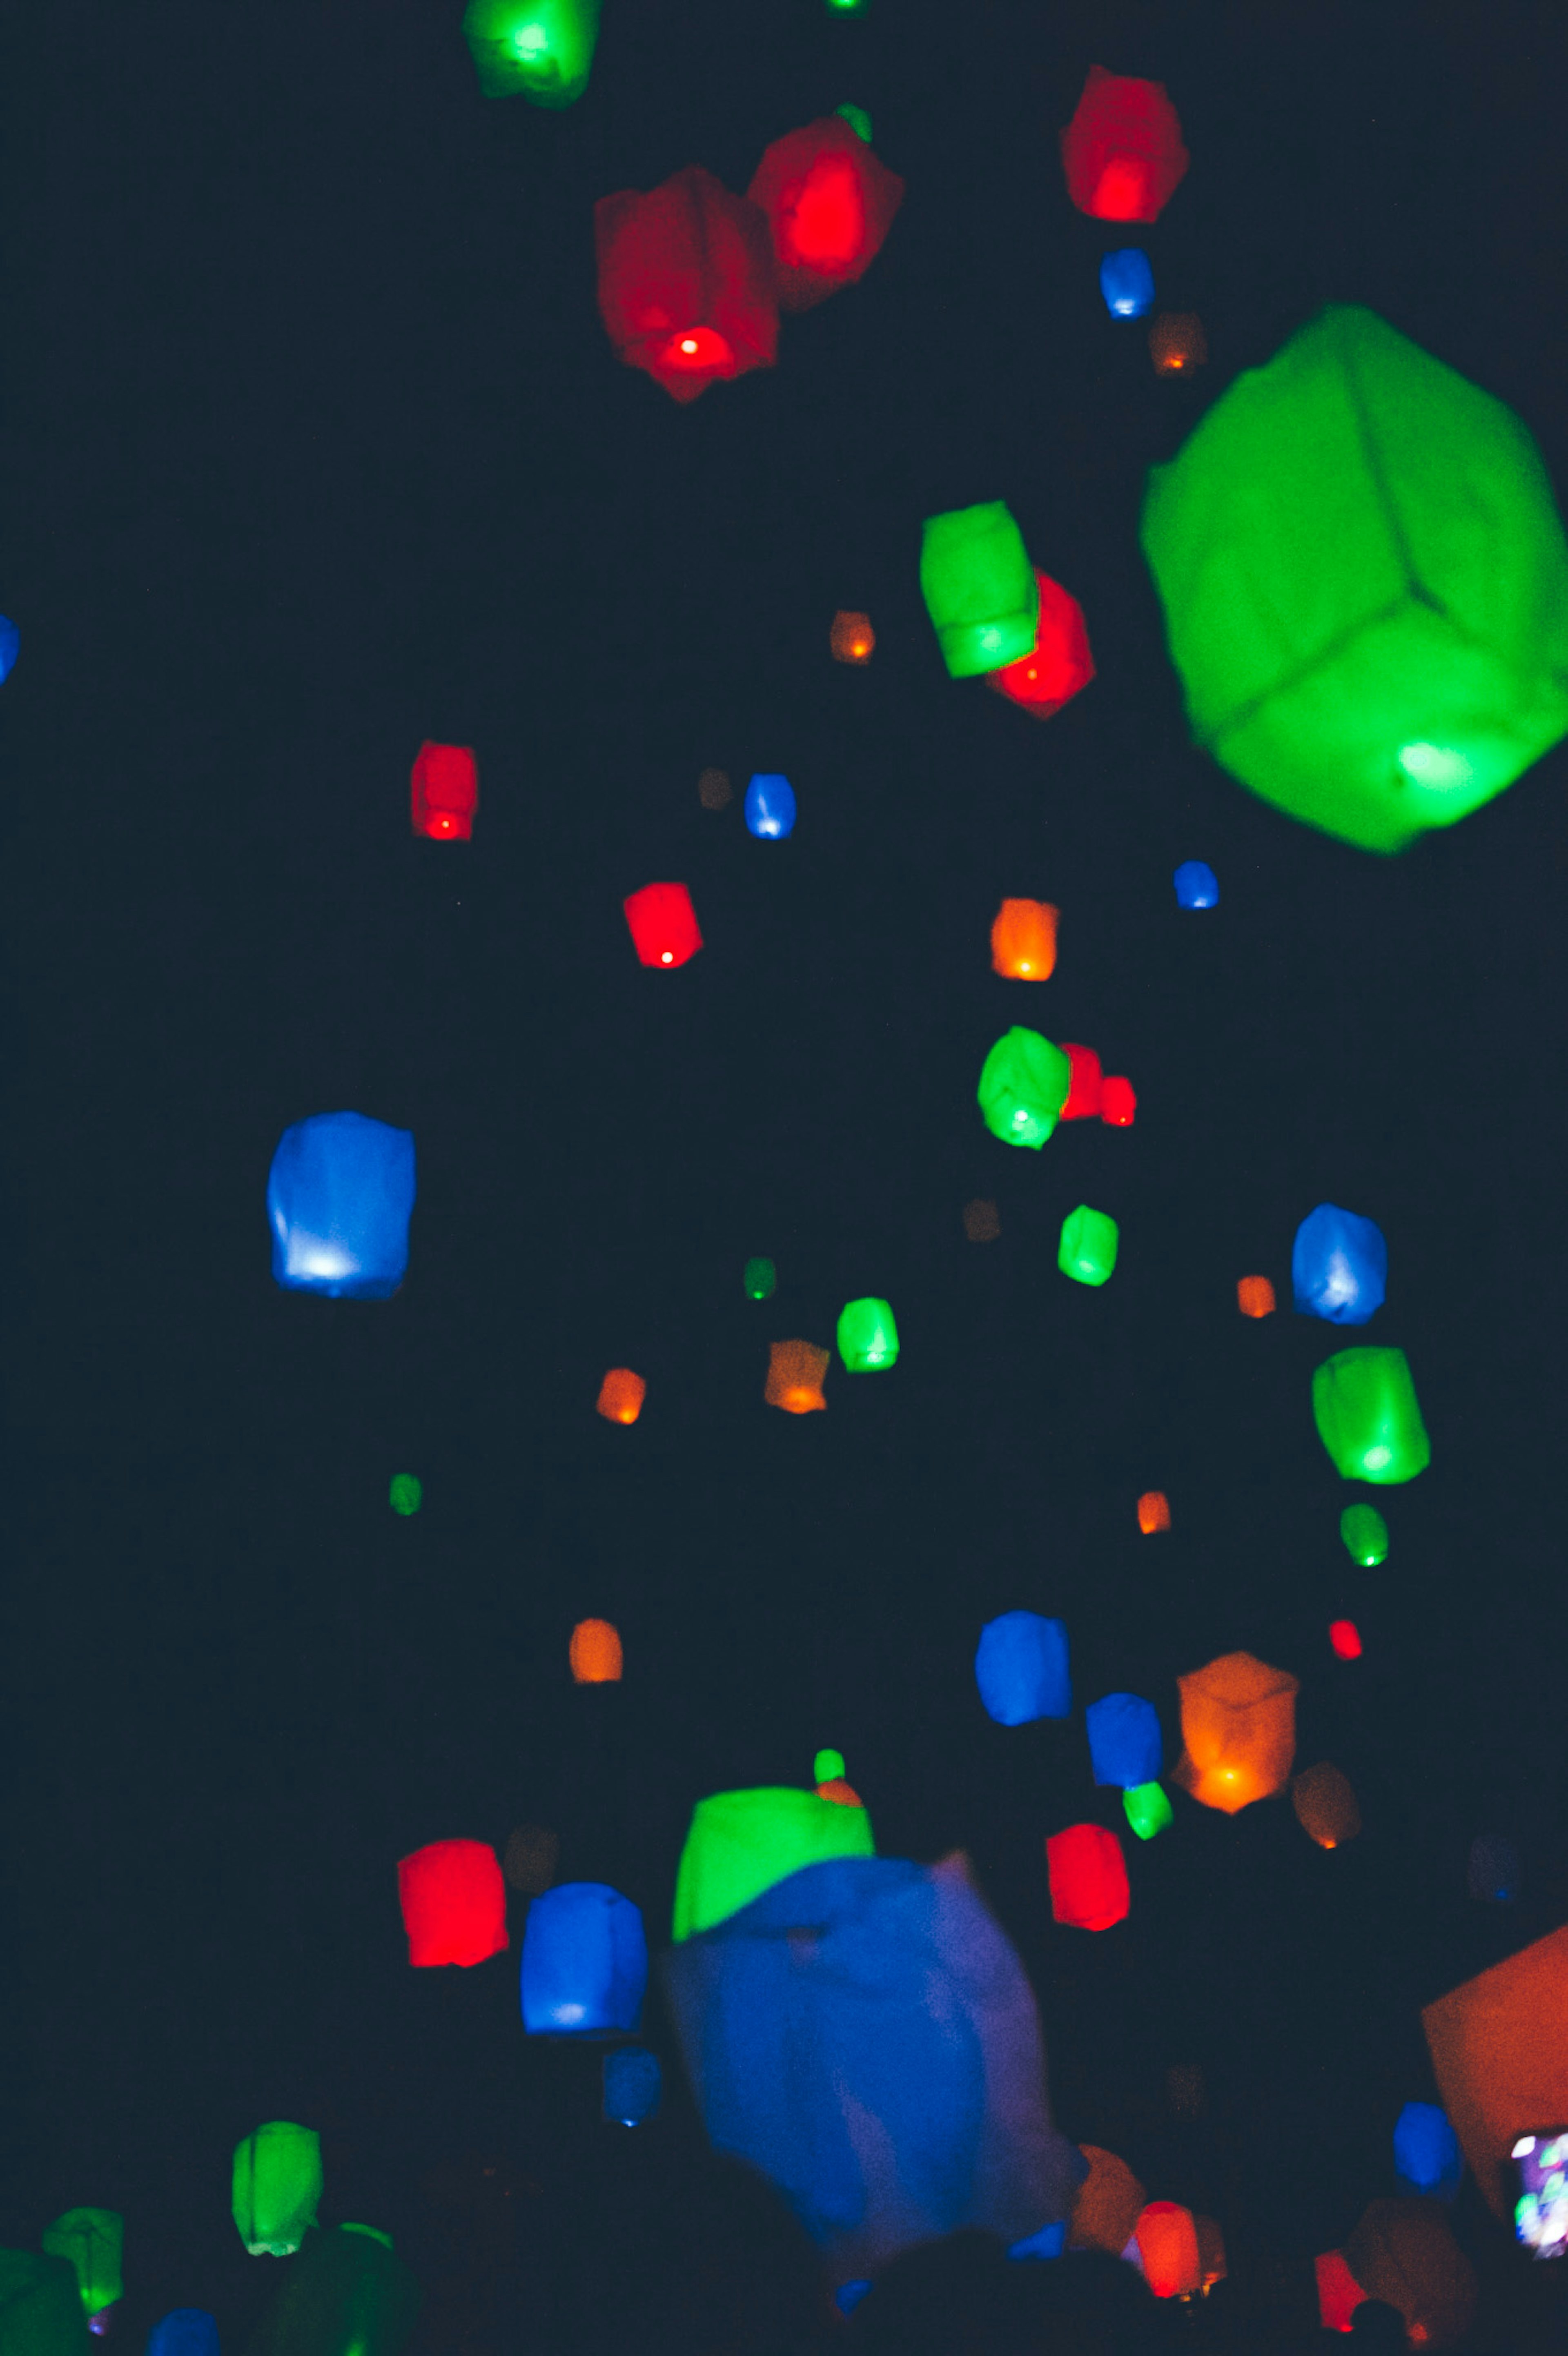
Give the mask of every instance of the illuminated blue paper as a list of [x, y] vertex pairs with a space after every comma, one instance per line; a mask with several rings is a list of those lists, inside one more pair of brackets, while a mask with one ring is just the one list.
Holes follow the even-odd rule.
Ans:
[[521, 1997], [524, 2029], [533, 2034], [588, 2036], [636, 2030], [646, 1987], [649, 1955], [640, 1910], [611, 1887], [596, 1882], [561, 1883], [532, 1901], [521, 1956]]
[[397, 1290], [407, 1269], [409, 1222], [416, 1194], [413, 1134], [349, 1110], [311, 1117], [285, 1130], [273, 1157], [267, 1185], [267, 1213], [273, 1234], [273, 1276], [280, 1287], [335, 1298], [385, 1299]]
[[1403, 2106], [1393, 2133], [1393, 2155], [1396, 2172], [1401, 2181], [1419, 2195], [1450, 2201], [1456, 2196], [1464, 2167], [1455, 2134], [1443, 2108], [1433, 2104], [1410, 2102]]
[[1367, 1323], [1384, 1301], [1389, 1252], [1381, 1231], [1373, 1221], [1331, 1204], [1321, 1204], [1303, 1220], [1295, 1234], [1292, 1258], [1292, 1282], [1295, 1311], [1340, 1324], [1358, 1325]]
[[1072, 1708], [1068, 1635], [1063, 1622], [1019, 1609], [1004, 1614], [983, 1627], [975, 1655], [975, 1679], [983, 1704], [994, 1722], [1012, 1727], [1045, 1719], [1067, 1718]]
[[1173, 881], [1178, 905], [1187, 910], [1204, 910], [1218, 906], [1219, 900], [1219, 887], [1214, 871], [1204, 862], [1188, 860], [1174, 871]]
[[753, 836], [763, 839], [782, 839], [792, 833], [797, 815], [796, 798], [788, 777], [780, 774], [758, 773], [752, 776], [744, 800], [745, 823]]
[[1130, 1790], [1159, 1780], [1163, 1767], [1163, 1744], [1158, 1715], [1152, 1702], [1129, 1693], [1113, 1693], [1090, 1705], [1084, 1715], [1095, 1785]]
[[1143, 316], [1152, 306], [1155, 294], [1154, 276], [1147, 254], [1136, 247], [1109, 252], [1101, 260], [1100, 283], [1102, 295], [1111, 315], [1121, 319]]
[[0, 683], [8, 677], [19, 655], [20, 637], [18, 626], [7, 617], [0, 616]]
[[209, 2311], [195, 2308], [182, 2308], [169, 2311], [151, 2329], [146, 2344], [145, 2356], [220, 2356], [220, 2339], [216, 2320]]
[[659, 2113], [661, 2096], [661, 2071], [658, 2057], [643, 2047], [617, 2047], [605, 2054], [602, 2075], [604, 2116], [607, 2120], [628, 2126], [638, 2126]]

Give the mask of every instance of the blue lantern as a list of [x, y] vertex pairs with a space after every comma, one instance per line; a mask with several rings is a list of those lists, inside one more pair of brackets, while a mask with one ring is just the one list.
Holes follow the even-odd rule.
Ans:
[[1162, 1736], [1157, 1712], [1150, 1701], [1128, 1693], [1112, 1693], [1091, 1704], [1084, 1713], [1095, 1784], [1128, 1791], [1159, 1780], [1163, 1765]]
[[603, 2065], [603, 2115], [607, 2120], [631, 2127], [642, 2123], [659, 2112], [661, 2094], [661, 2070], [658, 2058], [645, 2048], [633, 2046], [616, 2048], [606, 2054]]
[[169, 2311], [152, 2328], [146, 2345], [145, 2356], [220, 2356], [220, 2340], [215, 2318], [208, 2311], [194, 2308], [182, 2308]]
[[1467, 1864], [1467, 1887], [1470, 1899], [1482, 1902], [1507, 1904], [1518, 1899], [1522, 1876], [1518, 1850], [1512, 1841], [1496, 1834], [1477, 1835], [1471, 1845]]
[[774, 840], [786, 838], [793, 831], [797, 812], [796, 797], [788, 778], [780, 774], [758, 773], [752, 776], [745, 797], [744, 812], [746, 825], [754, 838]]
[[1217, 906], [1219, 902], [1219, 887], [1213, 871], [1206, 862], [1195, 860], [1183, 862], [1174, 871], [1173, 881], [1178, 905], [1187, 910], [1203, 910]]
[[1463, 2164], [1455, 2134], [1444, 2110], [1436, 2104], [1411, 2102], [1403, 2106], [1392, 2135], [1395, 2172], [1402, 2183], [1420, 2195], [1451, 2201], [1457, 2195]]
[[1114, 318], [1136, 318], [1147, 313], [1155, 300], [1155, 281], [1147, 253], [1135, 247], [1111, 252], [1102, 258], [1100, 269], [1100, 285], [1108, 310]]
[[1330, 1204], [1321, 1204], [1303, 1221], [1296, 1231], [1292, 1256], [1292, 1282], [1295, 1311], [1340, 1324], [1358, 1325], [1366, 1323], [1384, 1301], [1388, 1264], [1387, 1244], [1375, 1222]]
[[1067, 1630], [1061, 1621], [1018, 1609], [1002, 1615], [983, 1627], [975, 1656], [975, 1677], [981, 1698], [989, 1716], [1000, 1725], [1016, 1726], [1045, 1719], [1069, 1717], [1072, 1707]]
[[273, 1276], [281, 1287], [333, 1298], [385, 1299], [398, 1290], [407, 1269], [409, 1222], [416, 1194], [413, 1134], [352, 1111], [316, 1115], [285, 1130], [274, 1153], [268, 1177], [267, 1211], [273, 1232]]
[[0, 616], [0, 683], [8, 677], [19, 655], [20, 636], [17, 626], [7, 617]]
[[533, 1901], [529, 1912], [521, 1955], [521, 1991], [523, 2027], [531, 2034], [585, 2036], [635, 2031], [648, 1980], [648, 1951], [640, 1910], [611, 1887], [592, 1881], [559, 1884]]
[[1044, 2225], [1032, 2234], [1013, 2244], [1006, 2251], [1007, 2259], [1016, 2262], [1035, 2262], [1062, 2257], [1066, 2245], [1068, 2221], [1062, 2220]]

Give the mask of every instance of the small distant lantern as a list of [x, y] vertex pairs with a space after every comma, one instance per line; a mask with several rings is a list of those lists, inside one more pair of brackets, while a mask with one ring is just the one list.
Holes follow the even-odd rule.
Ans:
[[837, 1322], [836, 1341], [840, 1356], [848, 1373], [886, 1370], [896, 1364], [899, 1352], [898, 1332], [890, 1304], [874, 1296], [847, 1302]]
[[657, 2056], [639, 2045], [615, 2048], [605, 2055], [602, 2074], [602, 2108], [605, 2120], [633, 2128], [659, 2114], [661, 2096], [661, 2069]]
[[1063, 1121], [1101, 1116], [1102, 1108], [1103, 1076], [1098, 1052], [1080, 1044], [1063, 1042], [1060, 1050], [1069, 1059], [1070, 1075], [1069, 1093], [1058, 1118]]
[[1115, 1271], [1119, 1245], [1119, 1229], [1116, 1221], [1108, 1215], [1080, 1204], [1063, 1222], [1058, 1245], [1058, 1265], [1060, 1271], [1077, 1282], [1092, 1287], [1102, 1286]]
[[1291, 1794], [1294, 1810], [1304, 1829], [1321, 1848], [1332, 1849], [1355, 1837], [1361, 1830], [1360, 1812], [1352, 1786], [1341, 1771], [1330, 1762], [1321, 1762], [1292, 1778]]
[[1507, 1905], [1518, 1900], [1522, 1881], [1520, 1854], [1514, 1842], [1497, 1834], [1480, 1834], [1472, 1841], [1468, 1854], [1466, 1877], [1468, 1895], [1477, 1901]]
[[1146, 314], [1153, 305], [1155, 292], [1154, 275], [1147, 254], [1141, 249], [1133, 246], [1104, 254], [1100, 266], [1100, 286], [1108, 311], [1114, 318], [1137, 318]]
[[998, 1239], [1002, 1230], [998, 1207], [994, 1201], [987, 1198], [976, 1198], [964, 1205], [961, 1215], [966, 1238], [972, 1243], [986, 1243]]
[[1153, 223], [1187, 171], [1189, 158], [1182, 139], [1179, 118], [1162, 84], [1145, 79], [1115, 75], [1091, 65], [1072, 119], [1061, 134], [1061, 153], [1069, 197], [1077, 209], [1096, 220]]
[[1330, 1622], [1328, 1632], [1331, 1647], [1337, 1658], [1347, 1661], [1362, 1657], [1363, 1648], [1361, 1637], [1355, 1622], [1347, 1619], [1338, 1619]]
[[1200, 2289], [1205, 2297], [1216, 2283], [1228, 2278], [1227, 2254], [1222, 2232], [1217, 2221], [1200, 2214], [1194, 2217], [1200, 2271]]
[[437, 841], [471, 840], [478, 802], [477, 762], [472, 749], [426, 741], [422, 744], [411, 775], [411, 806], [413, 830], [418, 836]]
[[1370, 1219], [1327, 1203], [1320, 1205], [1299, 1224], [1293, 1248], [1291, 1277], [1295, 1312], [1346, 1325], [1367, 1323], [1385, 1300], [1388, 1262], [1387, 1244], [1380, 1228]]
[[529, 2034], [585, 2037], [636, 2030], [646, 1988], [649, 1955], [641, 1914], [637, 1906], [608, 1885], [594, 1882], [560, 1883], [533, 1901], [530, 1909], [521, 1957], [521, 1995], [523, 2027]]
[[1079, 2147], [1090, 2171], [1079, 2189], [1069, 2222], [1069, 2246], [1075, 2249], [1093, 2248], [1120, 2258], [1133, 2235], [1137, 2221], [1146, 2203], [1145, 2190], [1122, 2158], [1092, 2144]]
[[605, 1374], [596, 1400], [596, 1411], [601, 1418], [628, 1427], [639, 1419], [646, 1395], [646, 1380], [628, 1367], [614, 1367]]
[[1163, 1769], [1163, 1744], [1158, 1715], [1152, 1702], [1130, 1693], [1112, 1693], [1090, 1705], [1084, 1716], [1094, 1782], [1099, 1786], [1130, 1790], [1157, 1781]]
[[1342, 2250], [1335, 2250], [1318, 2254], [1314, 2263], [1320, 2323], [1322, 2329], [1350, 2333], [1355, 2310], [1369, 2296], [1351, 2273]]
[[1059, 910], [1052, 904], [1020, 898], [1004, 898], [991, 927], [992, 969], [1004, 978], [1036, 981], [1048, 979], [1056, 967]]
[[1151, 360], [1156, 373], [1163, 376], [1188, 375], [1208, 362], [1207, 338], [1200, 317], [1194, 313], [1159, 314], [1149, 327], [1148, 340]]
[[1450, 2201], [1456, 2195], [1464, 2169], [1456, 2136], [1444, 2111], [1436, 2104], [1422, 2102], [1406, 2102], [1393, 2130], [1392, 2145], [1395, 2173], [1415, 2195]]
[[1219, 904], [1219, 887], [1214, 871], [1207, 862], [1193, 860], [1183, 862], [1174, 872], [1173, 882], [1178, 906], [1184, 910], [1199, 911], [1213, 908]]
[[682, 966], [703, 948], [703, 940], [688, 889], [683, 884], [662, 883], [648, 884], [624, 900], [623, 908], [638, 958], [646, 967], [671, 969]]
[[850, 122], [837, 112], [788, 134], [767, 147], [746, 194], [767, 217], [770, 235], [778, 300], [785, 311], [802, 312], [863, 275], [882, 247], [903, 198], [904, 181], [883, 165]]
[[1298, 1679], [1241, 1651], [1223, 1656], [1178, 1679], [1185, 1751], [1172, 1775], [1202, 1804], [1231, 1814], [1280, 1790], [1289, 1778], [1295, 1748], [1294, 1706]]
[[192, 2308], [171, 2309], [154, 2325], [147, 2340], [145, 2356], [220, 2356], [220, 2338], [216, 2319], [209, 2311]]
[[758, 840], [781, 840], [793, 833], [797, 813], [796, 796], [787, 776], [774, 773], [757, 773], [750, 778], [744, 804], [744, 817], [748, 831]]
[[1143, 2271], [1152, 2291], [1158, 2299], [1189, 2296], [1201, 2288], [1202, 2276], [1195, 2218], [1184, 2206], [1166, 2201], [1148, 2203], [1139, 2216], [1134, 2233]]
[[1025, 1610], [1013, 1610], [988, 1622], [982, 1631], [974, 1663], [976, 1685], [983, 1707], [994, 1723], [1009, 1727], [1070, 1716], [1072, 1705], [1068, 1631], [1061, 1621]]
[[620, 1682], [623, 1673], [623, 1649], [620, 1635], [613, 1624], [601, 1619], [587, 1619], [574, 1627], [569, 1644], [569, 1665], [574, 1681], [583, 1686]]
[[1153, 1535], [1170, 1530], [1171, 1514], [1168, 1499], [1165, 1493], [1156, 1491], [1143, 1494], [1138, 1498], [1136, 1510], [1139, 1528], [1143, 1535]]
[[1104, 1931], [1125, 1920], [1130, 1909], [1130, 1890], [1124, 1858], [1115, 1835], [1098, 1824], [1079, 1824], [1047, 1838], [1046, 1845], [1053, 1919], [1059, 1923], [1095, 1932]]
[[819, 1785], [824, 1782], [843, 1778], [846, 1773], [846, 1763], [843, 1753], [831, 1746], [819, 1749], [814, 1757], [812, 1771], [812, 1783]]
[[743, 1290], [749, 1299], [760, 1302], [772, 1297], [777, 1289], [777, 1272], [775, 1263], [767, 1256], [754, 1256], [746, 1261], [743, 1275]]
[[1206, 2089], [1203, 2071], [1200, 2065], [1189, 2062], [1171, 2065], [1165, 2072], [1165, 2091], [1172, 2111], [1179, 2117], [1196, 2118], [1201, 2115], [1206, 2105]]
[[18, 626], [7, 617], [0, 616], [0, 684], [8, 678], [19, 656], [20, 636]]
[[490, 98], [520, 94], [540, 106], [560, 110], [575, 102], [587, 88], [599, 27], [600, 0], [468, 0], [462, 28], [475, 64], [482, 94]]
[[1386, 1559], [1389, 1550], [1389, 1534], [1386, 1521], [1375, 1507], [1364, 1503], [1358, 1503], [1344, 1508], [1339, 1526], [1341, 1540], [1354, 1561], [1363, 1568], [1375, 1567]]
[[921, 590], [950, 677], [982, 676], [1028, 656], [1036, 645], [1039, 609], [1039, 588], [1016, 523], [1003, 501], [993, 501], [932, 516], [924, 521], [919, 573]]
[[423, 1497], [423, 1484], [417, 1476], [402, 1472], [392, 1475], [389, 1488], [389, 1502], [393, 1512], [403, 1517], [411, 1517], [420, 1512]]
[[505, 1887], [500, 1864], [489, 1844], [462, 1837], [433, 1843], [399, 1860], [397, 1869], [400, 1905], [408, 1943], [410, 1965], [421, 1968], [451, 1965], [472, 1967], [508, 1947]]
[[833, 616], [830, 633], [830, 647], [832, 657], [838, 662], [862, 668], [869, 663], [875, 648], [875, 634], [869, 616], [865, 613], [840, 609]]
[[869, 145], [874, 136], [872, 120], [865, 109], [851, 102], [844, 102], [835, 109], [835, 112], [848, 123], [860, 139]]
[[1038, 616], [1035, 644], [1028, 652], [987, 674], [986, 684], [1036, 719], [1049, 719], [1092, 680], [1096, 673], [1082, 608], [1065, 588], [1036, 569], [1035, 574], [1038, 595]]
[[1239, 1279], [1237, 1288], [1238, 1306], [1241, 1314], [1251, 1319], [1262, 1319], [1274, 1313], [1277, 1306], [1273, 1286], [1267, 1277], [1253, 1275]]
[[1127, 1128], [1134, 1124], [1137, 1098], [1130, 1080], [1121, 1076], [1106, 1076], [1101, 1086], [1101, 1119], [1107, 1125]]
[[559, 1860], [560, 1840], [557, 1832], [538, 1825], [525, 1825], [515, 1827], [509, 1835], [501, 1860], [504, 1878], [509, 1886], [529, 1896], [542, 1895], [553, 1882]]
[[672, 1937], [676, 1944], [715, 1927], [779, 1882], [810, 1866], [832, 1858], [871, 1857], [875, 1853], [871, 1824], [865, 1808], [832, 1804], [812, 1792], [776, 1786], [712, 1794], [696, 1804], [678, 1867], [672, 1914]]
[[983, 1066], [977, 1094], [985, 1125], [1000, 1141], [1014, 1146], [1041, 1148], [1055, 1130], [1070, 1087], [1070, 1065], [1062, 1051], [1035, 1030], [1015, 1025], [993, 1045]]
[[765, 1402], [795, 1416], [826, 1409], [822, 1384], [831, 1361], [831, 1353], [799, 1338], [771, 1343], [768, 1370], [765, 1386]]
[[836, 1805], [863, 1808], [865, 1804], [845, 1778], [842, 1775], [821, 1781], [815, 1784], [815, 1796]]
[[42, 2233], [40, 2245], [44, 2254], [66, 2259], [74, 2269], [82, 2306], [90, 2323], [124, 2296], [123, 2270], [124, 2219], [120, 2213], [94, 2207], [79, 2207], [64, 2212]]
[[752, 200], [734, 195], [700, 166], [690, 166], [650, 192], [628, 190], [599, 199], [595, 209], [598, 304], [610, 339], [623, 363], [644, 370], [679, 402], [690, 402], [711, 385], [775, 363], [779, 316], [768, 219]]
[[1173, 1823], [1173, 1813], [1168, 1798], [1161, 1783], [1155, 1782], [1124, 1791], [1123, 1811], [1130, 1827], [1140, 1839], [1147, 1840], [1155, 1837]]
[[231, 2209], [235, 2225], [250, 2254], [292, 2255], [298, 2251], [307, 2233], [317, 2225], [317, 2212], [324, 2187], [318, 2133], [290, 2122], [275, 2121], [262, 2126], [235, 2147], [232, 2170]]
[[701, 771], [698, 780], [698, 794], [700, 802], [706, 810], [716, 811], [727, 807], [733, 798], [733, 790], [729, 775], [721, 768], [710, 766]]
[[349, 1110], [314, 1116], [286, 1128], [275, 1150], [268, 1174], [267, 1212], [273, 1234], [272, 1276], [282, 1288], [331, 1298], [381, 1300], [397, 1292], [408, 1268], [408, 1226], [415, 1197], [415, 1157], [413, 1133]]
[[1318, 1433], [1337, 1472], [1346, 1479], [1360, 1479], [1375, 1484], [1402, 1483], [1418, 1476], [1431, 1462], [1431, 1449], [1405, 1354], [1398, 1348], [1367, 1345], [1345, 1350], [1317, 1367], [1313, 1377], [1313, 1411]]

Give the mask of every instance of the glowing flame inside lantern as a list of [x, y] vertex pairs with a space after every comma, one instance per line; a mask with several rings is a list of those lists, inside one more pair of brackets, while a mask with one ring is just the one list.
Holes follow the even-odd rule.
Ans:
[[851, 162], [842, 156], [827, 156], [815, 165], [790, 204], [786, 207], [780, 225], [785, 257], [790, 263], [828, 271], [849, 268], [859, 257], [865, 237], [865, 207], [860, 187]]
[[672, 338], [663, 353], [661, 365], [693, 374], [734, 368], [735, 356], [729, 342], [714, 328], [703, 327], [693, 327]]

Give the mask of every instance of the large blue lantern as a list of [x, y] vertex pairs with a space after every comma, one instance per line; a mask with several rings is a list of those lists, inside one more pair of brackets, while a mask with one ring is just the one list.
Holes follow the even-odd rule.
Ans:
[[532, 2034], [585, 2037], [636, 2031], [650, 1966], [640, 1909], [611, 1887], [595, 1881], [559, 1884], [533, 1901], [529, 1912], [521, 1955], [521, 1993], [523, 2027]]
[[975, 1656], [975, 1681], [984, 1708], [994, 1721], [1010, 1728], [1041, 1719], [1068, 1718], [1072, 1708], [1068, 1635], [1063, 1622], [1018, 1609], [1002, 1615], [983, 1627]]
[[1292, 1257], [1292, 1282], [1295, 1311], [1341, 1324], [1359, 1325], [1367, 1323], [1384, 1301], [1389, 1254], [1383, 1235], [1374, 1221], [1330, 1204], [1321, 1204], [1303, 1220], [1295, 1235]]
[[1163, 1765], [1162, 1736], [1157, 1712], [1150, 1701], [1129, 1693], [1112, 1693], [1088, 1706], [1085, 1720], [1095, 1784], [1128, 1791], [1159, 1780]]
[[285, 1130], [274, 1152], [268, 1178], [267, 1212], [273, 1233], [273, 1275], [281, 1287], [334, 1298], [384, 1299], [397, 1291], [408, 1267], [408, 1226], [416, 1194], [413, 1134], [351, 1111], [315, 1115]]
[[220, 2356], [220, 2338], [216, 2320], [209, 2311], [194, 2308], [181, 2308], [169, 2311], [151, 2329], [146, 2344], [145, 2356]]

